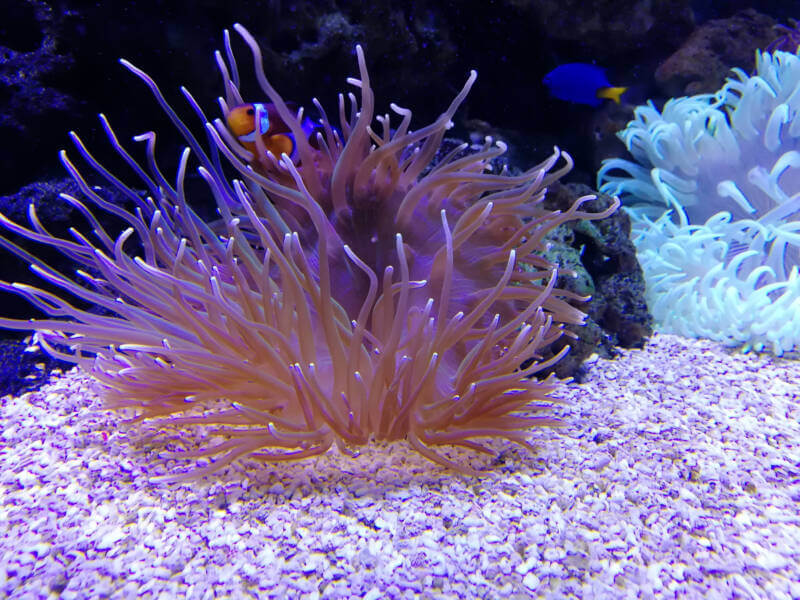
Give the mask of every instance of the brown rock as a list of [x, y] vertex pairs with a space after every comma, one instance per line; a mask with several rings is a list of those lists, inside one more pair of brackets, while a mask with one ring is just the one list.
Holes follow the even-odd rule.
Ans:
[[695, 30], [682, 46], [658, 67], [655, 74], [656, 82], [666, 95], [677, 96], [717, 92], [734, 66], [750, 71], [755, 67], [755, 49], [764, 48], [775, 38], [775, 20], [752, 9], [747, 9], [727, 19], [712, 20]]

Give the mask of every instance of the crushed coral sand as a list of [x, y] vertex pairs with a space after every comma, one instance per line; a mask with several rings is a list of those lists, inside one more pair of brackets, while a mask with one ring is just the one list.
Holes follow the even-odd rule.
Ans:
[[448, 456], [489, 470], [481, 479], [451, 473], [400, 444], [369, 446], [355, 459], [332, 452], [313, 460], [270, 466], [246, 460], [200, 482], [167, 485], [152, 478], [178, 472], [187, 465], [163, 459], [131, 429], [120, 428], [118, 415], [102, 411], [90, 380], [75, 370], [58, 377], [38, 391], [0, 400], [0, 596], [11, 598], [159, 598], [526, 598], [799, 598], [800, 584], [800, 363], [776, 357], [739, 354], [712, 342], [656, 334], [644, 350], [626, 350], [614, 361], [593, 361], [582, 383], [565, 386], [559, 394], [567, 403], [555, 409], [567, 427], [532, 431], [537, 455], [499, 441], [491, 443], [502, 454], [496, 459], [454, 449]]

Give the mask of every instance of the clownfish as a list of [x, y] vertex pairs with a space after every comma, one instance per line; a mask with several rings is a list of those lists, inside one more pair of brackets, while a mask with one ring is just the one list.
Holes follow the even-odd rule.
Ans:
[[[242, 146], [257, 155], [256, 135], [261, 136], [266, 150], [270, 152], [279, 160], [284, 153], [297, 163], [297, 146], [295, 137], [291, 130], [280, 116], [274, 104], [268, 103], [252, 103], [236, 106], [230, 110], [227, 117], [227, 126]], [[316, 137], [317, 132], [321, 131], [321, 127], [314, 124], [310, 118], [304, 116], [300, 126], [313, 148], [319, 149]], [[257, 114], [259, 122], [256, 124]]]
[[616, 104], [621, 104], [621, 96], [629, 88], [611, 86], [606, 77], [604, 70], [594, 65], [582, 63], [569, 63], [558, 66], [543, 77], [543, 82], [548, 88], [552, 96], [562, 100], [598, 107], [604, 99], [612, 99]]

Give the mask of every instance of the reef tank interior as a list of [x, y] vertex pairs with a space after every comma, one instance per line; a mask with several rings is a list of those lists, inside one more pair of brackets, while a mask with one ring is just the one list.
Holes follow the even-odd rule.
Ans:
[[0, 39], [0, 598], [454, 598], [800, 598], [800, 9], [796, 2], [498, 0], [489, 1], [83, 2], [19, 0], [4, 5]]

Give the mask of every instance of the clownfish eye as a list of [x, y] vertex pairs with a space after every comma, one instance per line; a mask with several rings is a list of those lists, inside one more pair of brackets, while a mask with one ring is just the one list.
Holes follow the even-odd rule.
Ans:
[[253, 107], [249, 107], [246, 112], [247, 115], [249, 116], [253, 116], [255, 113], [255, 111]]

